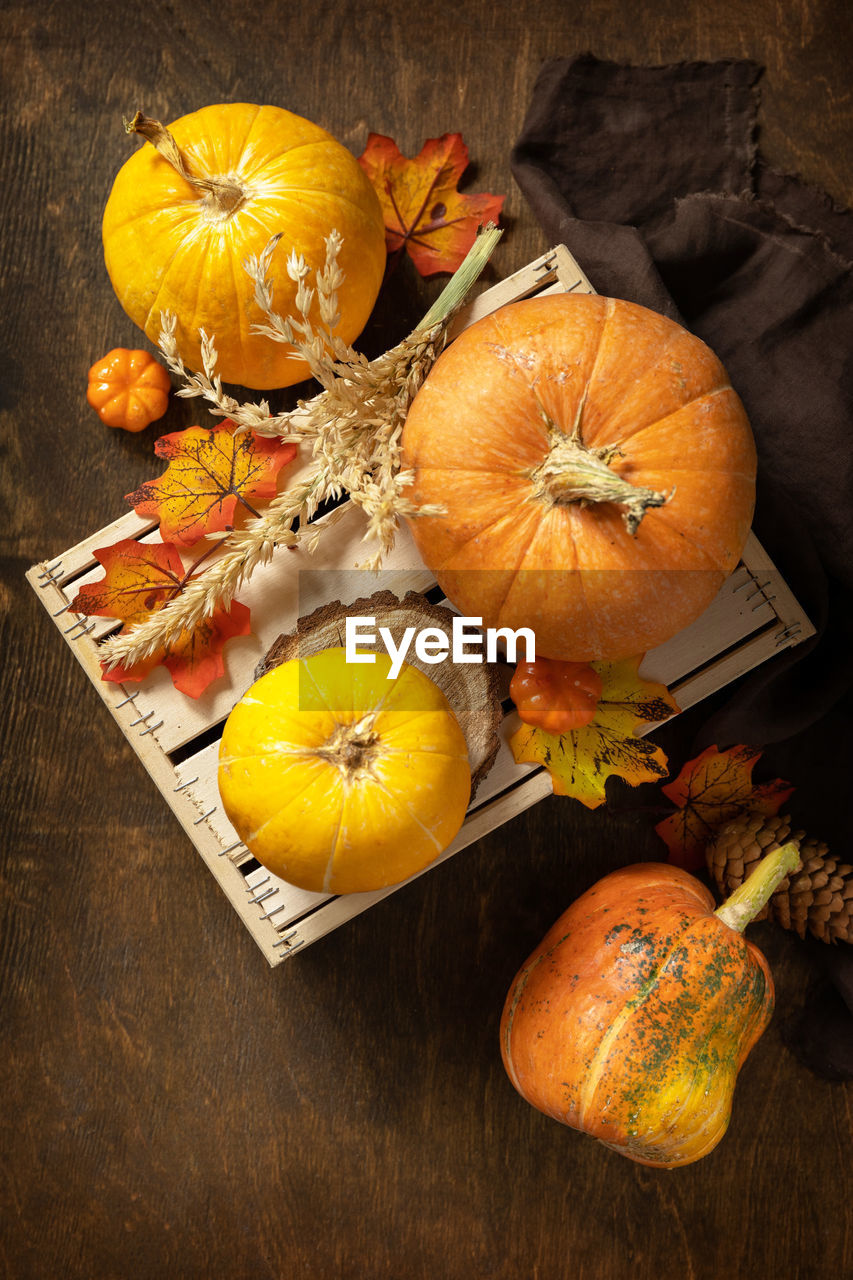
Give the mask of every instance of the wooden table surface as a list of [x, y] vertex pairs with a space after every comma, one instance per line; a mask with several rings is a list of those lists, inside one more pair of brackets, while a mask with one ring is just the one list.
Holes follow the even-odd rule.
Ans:
[[[850, 1087], [819, 1078], [789, 1050], [786, 1032], [816, 980], [814, 952], [770, 924], [753, 928], [777, 975], [778, 1013], [741, 1074], [730, 1133], [706, 1161], [674, 1173], [644, 1169], [538, 1114], [513, 1092], [498, 1057], [497, 1023], [510, 978], [559, 911], [612, 865], [663, 854], [646, 818], [549, 799], [280, 967], [271, 971], [65, 647], [23, 577], [30, 564], [56, 554], [121, 514], [123, 496], [151, 474], [155, 436], [199, 420], [199, 406], [174, 399], [167, 417], [137, 437], [105, 429], [84, 401], [87, 366], [111, 347], [141, 342], [115, 299], [103, 266], [99, 221], [113, 176], [130, 149], [120, 121], [139, 107], [167, 121], [216, 100], [275, 102], [321, 123], [358, 155], [370, 130], [393, 136], [406, 154], [445, 131], [461, 131], [473, 157], [468, 189], [506, 192], [505, 235], [491, 279], [511, 272], [549, 248], [509, 173], [509, 155], [543, 59], [591, 50], [603, 58], [648, 63], [736, 56], [764, 63], [760, 146], [771, 164], [819, 184], [843, 206], [853, 199], [850, 8], [843, 0], [649, 0], [641, 7], [624, 0], [467, 0], [467, 4], [379, 2], [151, 0], [145, 5], [7, 0], [2, 6], [2, 193], [3, 791], [2, 1272], [15, 1280], [244, 1277], [475, 1280], [851, 1276], [853, 1269]], [[374, 319], [374, 337], [397, 341], [436, 290], [404, 270]]]

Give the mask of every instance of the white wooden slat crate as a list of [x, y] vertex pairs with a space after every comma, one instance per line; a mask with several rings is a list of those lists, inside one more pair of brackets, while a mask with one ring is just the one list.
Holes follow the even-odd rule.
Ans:
[[[302, 550], [280, 551], [240, 589], [239, 597], [252, 611], [253, 635], [231, 641], [226, 650], [226, 674], [196, 700], [176, 692], [167, 671], [159, 667], [140, 685], [119, 685], [101, 680], [99, 641], [119, 624], [69, 613], [68, 606], [81, 585], [103, 576], [93, 551], [127, 537], [157, 539], [156, 523], [129, 512], [59, 556], [30, 568], [27, 578], [171, 809], [272, 966], [400, 888], [333, 897], [299, 890], [259, 867], [241, 842], [222, 811], [217, 788], [218, 735], [230, 709], [252, 682], [256, 664], [279, 634], [294, 630], [297, 619], [333, 598], [345, 605], [382, 587], [398, 594], [435, 588], [434, 578], [424, 567], [404, 527], [380, 577], [353, 569], [364, 557], [364, 516], [350, 503], [309, 558]], [[644, 657], [641, 674], [668, 685], [682, 711], [782, 650], [812, 635], [815, 630], [758, 541], [751, 535], [741, 562], [704, 615], [695, 624]], [[495, 764], [480, 786], [456, 840], [430, 870], [551, 792], [550, 778], [542, 767], [516, 764], [506, 743], [518, 720], [510, 708], [503, 721], [501, 746]], [[576, 262], [561, 245], [476, 298], [456, 319], [452, 332], [512, 300], [533, 294], [562, 291], [594, 292]]]

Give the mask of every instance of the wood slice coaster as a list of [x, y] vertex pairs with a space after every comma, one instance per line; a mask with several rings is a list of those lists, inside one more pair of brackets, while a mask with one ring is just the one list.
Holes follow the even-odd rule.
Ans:
[[[431, 604], [421, 593], [410, 591], [401, 599], [387, 589], [344, 606], [338, 601], [329, 602], [299, 619], [295, 630], [277, 637], [255, 669], [256, 680], [285, 661], [307, 657], [324, 649], [345, 646], [345, 626], [347, 617], [374, 617], [377, 629], [385, 626], [398, 645], [407, 627], [439, 628], [451, 639], [454, 613], [444, 606]], [[447, 660], [434, 664], [423, 663], [410, 646], [405, 661], [421, 671], [442, 690], [458, 720], [466, 739], [472, 778], [471, 799], [494, 763], [500, 745], [499, 728], [503, 717], [498, 670], [495, 664], [483, 662], [460, 664]]]

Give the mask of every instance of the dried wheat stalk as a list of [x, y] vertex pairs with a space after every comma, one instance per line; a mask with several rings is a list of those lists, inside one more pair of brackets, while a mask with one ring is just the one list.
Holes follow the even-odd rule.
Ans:
[[[297, 285], [297, 315], [285, 318], [275, 313], [269, 268], [278, 237], [243, 265], [255, 281], [255, 298], [267, 321], [254, 329], [295, 348], [324, 390], [286, 413], [271, 415], [267, 401], [241, 404], [224, 392], [216, 369], [215, 339], [201, 332], [202, 372], [188, 372], [176, 350], [174, 317], [165, 315], [159, 344], [171, 370], [183, 380], [178, 396], [206, 398], [214, 415], [231, 418], [238, 428], [312, 446], [312, 460], [307, 475], [272, 501], [260, 517], [220, 535], [222, 552], [185, 585], [180, 595], [143, 621], [104, 642], [103, 657], [108, 666], [132, 665], [164, 647], [222, 607], [229, 606], [241, 584], [281, 546], [292, 547], [302, 542], [312, 551], [323, 530], [334, 523], [334, 513], [318, 528], [309, 523], [321, 504], [347, 494], [367, 515], [366, 539], [374, 539], [379, 545], [364, 567], [377, 569], [393, 545], [399, 517], [436, 513], [438, 509], [416, 509], [403, 493], [412, 476], [400, 469], [402, 431], [409, 406], [445, 342], [448, 325], [487, 262], [501, 234], [495, 227], [482, 230], [467, 258], [417, 328], [398, 345], [371, 362], [334, 334], [338, 318], [337, 294], [343, 277], [337, 262], [341, 239], [335, 231], [327, 238], [325, 267], [315, 273], [313, 289], [308, 284], [310, 269], [301, 257], [291, 253], [286, 270]], [[315, 295], [320, 317], [319, 329], [309, 318]]]

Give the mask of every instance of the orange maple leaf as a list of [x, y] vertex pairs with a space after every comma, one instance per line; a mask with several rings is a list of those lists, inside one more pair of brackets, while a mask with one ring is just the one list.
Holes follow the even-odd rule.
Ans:
[[[142, 621], [180, 593], [194, 569], [185, 570], [177, 547], [171, 543], [142, 543], [132, 539], [124, 539], [110, 546], [96, 550], [93, 554], [106, 571], [104, 577], [82, 586], [69, 606], [72, 611], [90, 616], [104, 616], [120, 620], [129, 626]], [[250, 612], [248, 607], [234, 600], [228, 609], [218, 609], [211, 617], [202, 620], [192, 632], [184, 631], [168, 645], [130, 667], [120, 664], [109, 669], [102, 663], [103, 679], [110, 682], [139, 682], [159, 665], [167, 666], [176, 689], [197, 698], [214, 679], [224, 674], [223, 646], [230, 638], [250, 633]]]
[[488, 194], [460, 194], [455, 188], [468, 165], [469, 154], [460, 133], [447, 133], [436, 139], [428, 139], [417, 157], [403, 157], [393, 139], [371, 132], [359, 162], [376, 190], [383, 210], [387, 251], [392, 254], [405, 248], [421, 276], [455, 271], [474, 242], [479, 226], [490, 221], [497, 222], [505, 197]]
[[246, 431], [236, 435], [236, 425], [228, 419], [211, 427], [192, 427], [160, 437], [155, 444], [155, 453], [168, 461], [167, 470], [158, 478], [144, 483], [125, 498], [140, 515], [159, 518], [162, 536], [182, 546], [191, 546], [207, 534], [224, 529], [233, 524], [238, 504], [251, 515], [259, 515], [254, 503], [264, 504], [275, 496], [279, 470], [294, 458], [297, 446]]
[[782, 779], [756, 785], [752, 784], [752, 770], [762, 753], [753, 747], [738, 745], [722, 751], [713, 745], [687, 763], [672, 782], [661, 788], [664, 794], [679, 807], [654, 828], [670, 849], [670, 861], [688, 870], [695, 870], [704, 866], [704, 849], [714, 830], [723, 823], [746, 813], [776, 814], [793, 792], [793, 786]]
[[143, 620], [181, 591], [186, 577], [184, 566], [176, 547], [168, 543], [142, 543], [132, 539], [124, 539], [114, 544], [94, 551], [94, 556], [106, 571], [104, 577], [81, 587], [68, 609], [90, 616], [104, 616], [121, 620], [131, 625]]

